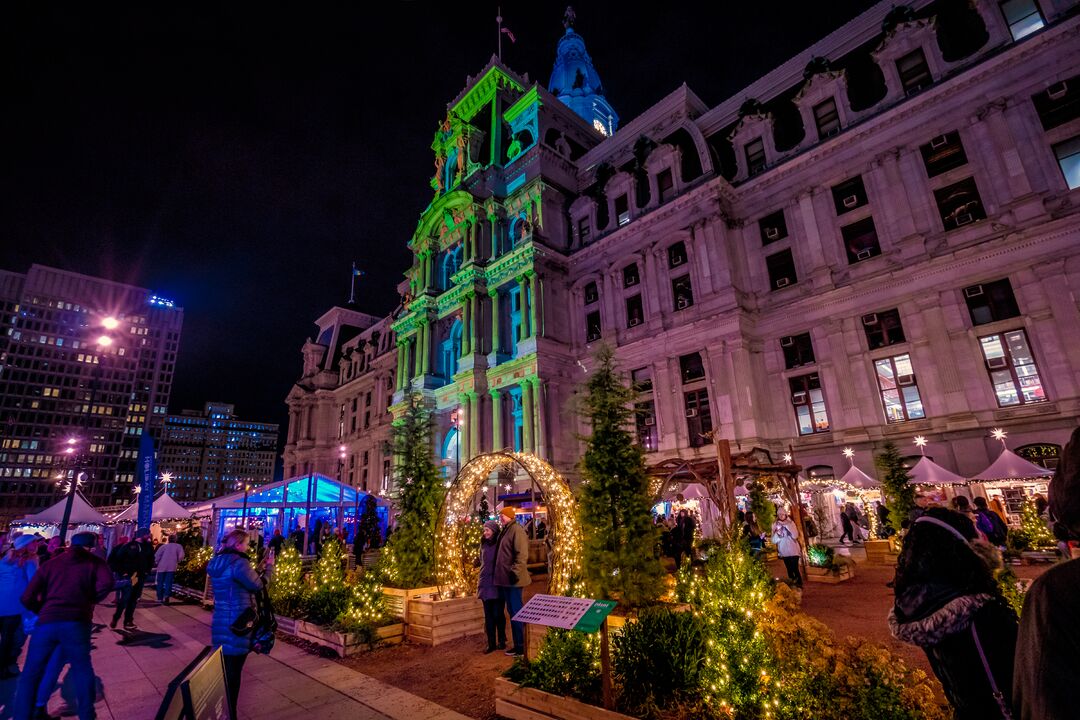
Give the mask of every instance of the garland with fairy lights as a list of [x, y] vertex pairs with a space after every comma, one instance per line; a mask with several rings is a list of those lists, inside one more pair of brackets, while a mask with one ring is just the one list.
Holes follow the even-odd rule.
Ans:
[[581, 577], [581, 530], [576, 517], [576, 501], [566, 481], [552, 466], [533, 454], [516, 452], [492, 452], [475, 457], [463, 466], [447, 491], [438, 522], [435, 539], [435, 565], [437, 581], [443, 596], [465, 597], [476, 593], [475, 581], [464, 573], [462, 566], [463, 548], [466, 543], [465, 530], [473, 510], [472, 501], [494, 471], [507, 464], [515, 464], [525, 470], [542, 491], [548, 510], [548, 532], [553, 560], [548, 592], [558, 595], [571, 595], [574, 581]]

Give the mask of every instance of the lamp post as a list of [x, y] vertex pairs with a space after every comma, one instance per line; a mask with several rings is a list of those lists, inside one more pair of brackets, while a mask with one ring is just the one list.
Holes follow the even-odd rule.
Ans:
[[338, 531], [342, 532], [344, 528], [343, 503], [344, 499], [343, 474], [343, 469], [347, 451], [347, 447], [343, 443], [338, 449], [337, 479], [339, 487], [339, 502], [337, 510]]
[[249, 480], [238, 480], [237, 483], [238, 489], [242, 489], [244, 493], [242, 512], [242, 524], [244, 529], [247, 530], [247, 514], [248, 496], [252, 488], [252, 486]]
[[[104, 360], [100, 357], [98, 362], [92, 368], [90, 377], [89, 398], [83, 420], [83, 443], [82, 454], [84, 467], [73, 479], [68, 477], [67, 500], [59, 534], [61, 546], [65, 542], [72, 512], [75, 494], [78, 488], [89, 476], [88, 469], [92, 447], [90, 432], [90, 421], [97, 393], [97, 386]], [[113, 337], [107, 332], [98, 336], [95, 342], [97, 351], [100, 353], [115, 343]], [[101, 326], [107, 331], [115, 330], [119, 325], [119, 320], [111, 315], [102, 319]], [[75, 438], [68, 438], [65, 454], [73, 455], [77, 442]]]

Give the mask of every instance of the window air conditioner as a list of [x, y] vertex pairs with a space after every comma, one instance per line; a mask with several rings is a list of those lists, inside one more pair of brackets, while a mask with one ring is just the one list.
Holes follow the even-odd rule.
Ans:
[[978, 297], [983, 295], [983, 286], [980, 284], [965, 288], [964, 293], [965, 297], [970, 298]]
[[686, 418], [691, 418], [696, 417], [698, 413], [696, 408], [688, 408], [685, 412]]
[[780, 343], [782, 347], [792, 347], [794, 344], [794, 336], [785, 336], [780, 339]]
[[689, 303], [686, 298], [679, 298], [676, 303], [677, 309], [684, 309], [688, 307]]
[[774, 240], [779, 237], [779, 229], [774, 227], [766, 227], [764, 233], [767, 239]]
[[671, 259], [671, 265], [674, 267], [681, 265], [686, 261], [685, 257], [681, 255], [674, 255]]
[[625, 280], [624, 287], [629, 287], [636, 286], [640, 280], [636, 277], [630, 277]]
[[904, 375], [897, 375], [897, 381], [898, 385], [903, 386], [909, 386], [914, 384], [914, 374], [906, 374]]
[[878, 318], [877, 313], [872, 313], [861, 316], [863, 326], [870, 326], [877, 325], [879, 321]]
[[634, 317], [636, 318], [631, 318], [629, 321], [629, 327], [634, 327], [641, 324], [641, 320], [642, 319]]
[[990, 358], [986, 360], [986, 364], [989, 369], [1000, 369], [1008, 367], [1008, 360], [1004, 357], [997, 357], [995, 358]]
[[872, 250], [867, 249], [859, 251], [856, 255], [856, 259], [861, 261], [870, 258], [872, 254]]
[[806, 404], [806, 392], [800, 391], [792, 394], [792, 401], [794, 405], [799, 405]]
[[778, 288], [787, 287], [790, 283], [790, 279], [786, 277], [780, 278], [775, 281], [775, 286]]
[[1066, 81], [1061, 82], [1051, 86], [1047, 90], [1047, 94], [1050, 100], [1059, 100], [1067, 94], [1068, 90], [1068, 86]]
[[948, 144], [948, 140], [945, 135], [941, 135], [931, 139], [930, 144], [931, 148], [936, 149], [944, 146]]
[[825, 132], [825, 137], [830, 137], [839, 134], [841, 127], [837, 126], [829, 130], [826, 134]]
[[852, 194], [843, 198], [842, 203], [845, 208], [854, 208], [858, 203], [858, 199], [857, 195]]
[[966, 213], [961, 215], [957, 216], [956, 221], [956, 226], [959, 227], [970, 223], [973, 221], [973, 217], [971, 213]]
[[643, 424], [646, 426], [655, 426], [655, 417], [651, 416], [644, 417]]

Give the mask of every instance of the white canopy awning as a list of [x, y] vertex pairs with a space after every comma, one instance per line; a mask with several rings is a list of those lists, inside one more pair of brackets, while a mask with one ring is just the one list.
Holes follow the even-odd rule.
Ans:
[[[181, 506], [165, 492], [160, 495], [152, 503], [151, 522], [171, 521], [191, 518], [194, 514]], [[131, 504], [112, 519], [112, 523], [122, 523], [127, 522], [134, 523], [138, 521], [138, 501]]]
[[868, 475], [856, 466], [852, 465], [849, 469], [840, 479], [841, 482], [849, 484], [861, 490], [875, 490], [881, 488], [881, 483]]
[[1045, 478], [1053, 475], [1052, 471], [1034, 464], [1026, 460], [1007, 448], [1005, 448], [990, 466], [985, 470], [971, 478], [973, 481], [986, 482], [1016, 480], [1027, 480], [1037, 478]]
[[922, 485], [959, 485], [966, 484], [966, 479], [946, 469], [924, 456], [908, 472], [911, 484]]
[[[103, 525], [108, 521], [102, 514], [92, 507], [80, 492], [76, 491], [69, 520], [69, 525]], [[62, 523], [67, 499], [66, 495], [60, 501], [40, 512], [26, 517], [13, 523], [13, 525], [49, 525]]]

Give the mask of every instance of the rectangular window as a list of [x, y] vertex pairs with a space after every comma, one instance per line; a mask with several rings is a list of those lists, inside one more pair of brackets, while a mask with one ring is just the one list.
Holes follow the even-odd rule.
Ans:
[[906, 95], [911, 95], [932, 84], [932, 79], [923, 50], [919, 48], [903, 56], [896, 61], [897, 68], [901, 84]]
[[964, 166], [968, 161], [958, 131], [953, 131], [934, 138], [928, 143], [920, 146], [920, 151], [928, 177], [931, 178], [953, 169]]
[[685, 245], [681, 240], [668, 247], [668, 254], [669, 268], [674, 268], [683, 265], [687, 262], [687, 254]]
[[657, 185], [660, 202], [664, 203], [672, 199], [675, 195], [672, 170], [668, 167], [657, 174]]
[[888, 358], [883, 358], [875, 361], [876, 374], [886, 419], [889, 424], [924, 418], [925, 414], [909, 355], [904, 354]]
[[582, 246], [586, 245], [590, 242], [591, 236], [591, 227], [589, 218], [584, 218], [578, 221], [578, 229], [579, 241]]
[[680, 370], [682, 382], [684, 384], [704, 379], [705, 373], [703, 362], [699, 352], [695, 352], [686, 355], [680, 356]]
[[634, 389], [639, 392], [651, 392], [653, 388], [653, 372], [651, 367], [643, 367], [632, 371], [631, 378]]
[[963, 291], [972, 322], [975, 326], [1019, 316], [1020, 312], [1008, 278], [966, 287]]
[[687, 274], [671, 280], [674, 306], [676, 311], [685, 309], [693, 305], [693, 297], [690, 276]]
[[1012, 38], [1016, 41], [1044, 27], [1045, 23], [1038, 6], [1035, 0], [1006, 0], [1000, 3], [1001, 9], [1009, 28]]
[[623, 287], [627, 288], [635, 286], [640, 283], [640, 277], [638, 267], [636, 263], [633, 263], [623, 268]]
[[1029, 346], [1025, 331], [1021, 329], [979, 338], [984, 358], [999, 406], [1011, 406], [1045, 401], [1047, 398], [1039, 376], [1037, 365]]
[[808, 435], [816, 433], [829, 432], [830, 426], [818, 373], [788, 379], [792, 400], [796, 416], [799, 435]]
[[597, 283], [593, 282], [589, 282], [584, 286], [583, 293], [584, 304], [589, 305], [597, 302], [599, 296]]
[[1069, 189], [1080, 188], [1080, 135], [1053, 146], [1054, 153]]
[[819, 139], [823, 140], [840, 132], [841, 126], [835, 99], [830, 97], [830, 98], [813, 107], [812, 111], [817, 129]]
[[707, 389], [701, 389], [684, 393], [685, 410], [690, 447], [702, 447], [710, 442], [712, 429], [711, 414]]
[[810, 333], [804, 333], [799, 335], [781, 337], [780, 342], [784, 357], [786, 369], [790, 369], [814, 363], [815, 359]]
[[627, 299], [626, 302], [627, 327], [630, 328], [643, 324], [643, 308], [641, 294], [636, 294]]
[[849, 264], [853, 264], [881, 254], [874, 222], [872, 216], [861, 220], [841, 228], [841, 232]]
[[658, 433], [656, 425], [655, 405], [653, 400], [635, 403], [636, 432], [638, 443], [645, 452], [655, 452], [658, 448]]
[[1080, 117], [1080, 75], [1050, 85], [1046, 90], [1033, 96], [1032, 100], [1044, 130], [1050, 130]]
[[797, 283], [796, 271], [792, 253], [790, 249], [786, 249], [766, 257], [766, 262], [769, 279], [770, 290], [780, 289]]
[[766, 168], [766, 158], [763, 139], [758, 138], [744, 145], [744, 150], [747, 168], [748, 177], [752, 177]]
[[868, 199], [861, 176], [856, 176], [831, 188], [836, 213], [838, 216], [868, 204]]
[[935, 197], [944, 228], [947, 231], [961, 227], [986, 218], [986, 214], [979, 195], [977, 187], [973, 178], [969, 178], [935, 191]]
[[622, 226], [630, 223], [629, 201], [626, 193], [615, 198], [614, 204], [615, 214], [617, 218], [617, 225]]
[[896, 308], [875, 313], [870, 313], [862, 316], [861, 320], [870, 350], [905, 342], [906, 340], [899, 313]]
[[365, 411], [364, 416], [364, 421], [363, 425], [365, 429], [370, 428], [370, 411]]
[[773, 242], [786, 238], [788, 234], [784, 212], [782, 209], [764, 217], [759, 220], [759, 228], [763, 245], [767, 245]]
[[601, 338], [601, 317], [599, 311], [594, 311], [587, 314], [586, 319], [586, 342], [592, 342]]

